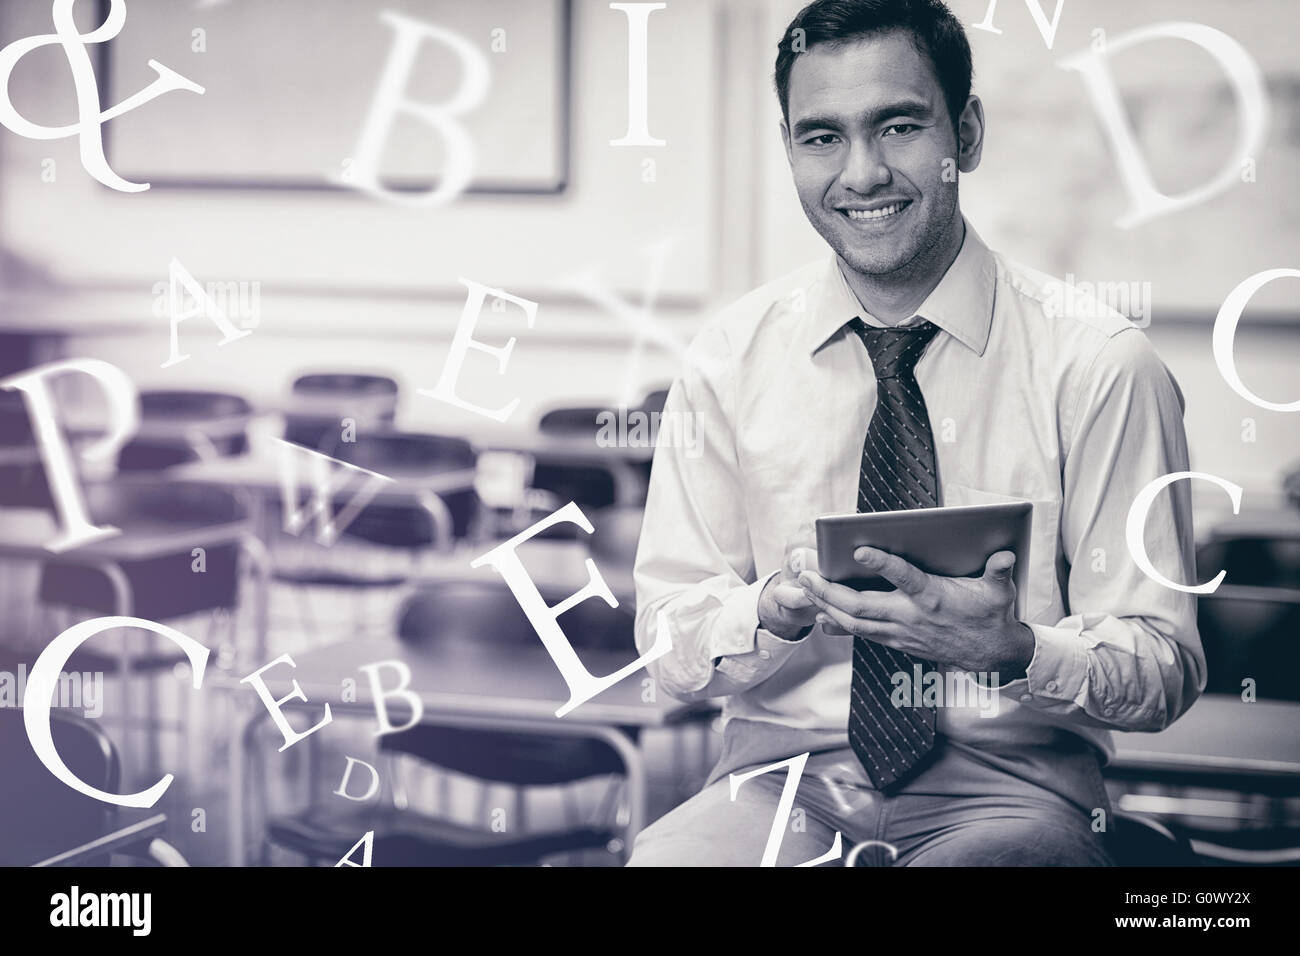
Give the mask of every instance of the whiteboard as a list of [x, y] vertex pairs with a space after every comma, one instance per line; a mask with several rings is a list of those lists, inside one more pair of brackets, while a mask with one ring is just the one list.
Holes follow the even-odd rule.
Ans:
[[[105, 47], [106, 104], [120, 101], [148, 85], [156, 76], [147, 64], [151, 57], [206, 89], [204, 93], [174, 92], [154, 99], [147, 110], [132, 110], [105, 129], [110, 164], [127, 179], [166, 185], [296, 188], [328, 188], [346, 176], [398, 31], [380, 15], [385, 10], [452, 31], [481, 51], [490, 69], [490, 87], [483, 104], [459, 118], [476, 150], [472, 191], [507, 192], [554, 192], [565, 187], [568, 161], [568, 2], [562, 0], [296, 0], [178, 3], [173, 0], [133, 0], [124, 30]], [[444, 139], [430, 124], [406, 111], [398, 111], [390, 126], [377, 173], [387, 188], [430, 190], [445, 162]], [[460, 87], [465, 66], [451, 47], [433, 38], [422, 40], [402, 90], [403, 98], [419, 104], [445, 103]]]

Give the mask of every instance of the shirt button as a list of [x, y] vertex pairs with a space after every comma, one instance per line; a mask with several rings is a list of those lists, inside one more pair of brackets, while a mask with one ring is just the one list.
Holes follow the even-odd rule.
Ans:
[[1114, 711], [1113, 707], [1108, 706], [1104, 708], [1102, 712], [1104, 716], [1109, 716], [1113, 715]]
[[1020, 701], [1028, 701], [1032, 700], [1032, 694], [1027, 693], [1020, 696]]
[[771, 656], [770, 651], [763, 649], [765, 650], [760, 650], [759, 655], [760, 659], [764, 660], [768, 660]]
[[1046, 683], [1046, 690], [1053, 692], [1057, 691], [1059, 688], [1059, 684], [1053, 680]]

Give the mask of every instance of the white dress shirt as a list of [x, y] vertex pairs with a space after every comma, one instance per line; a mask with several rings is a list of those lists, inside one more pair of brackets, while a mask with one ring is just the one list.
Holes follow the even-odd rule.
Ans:
[[[1126, 518], [1136, 494], [1154, 478], [1189, 469], [1180, 389], [1141, 331], [1118, 314], [1079, 294], [1065, 295], [1063, 283], [990, 252], [968, 224], [961, 252], [916, 314], [940, 328], [914, 370], [930, 416], [943, 506], [1030, 500], [1034, 510], [1027, 584], [1017, 601], [1018, 617], [1032, 629], [1036, 646], [1026, 676], [1001, 686], [994, 717], [975, 705], [938, 707], [937, 731], [974, 747], [1051, 744], [1065, 727], [1112, 755], [1109, 729], [1159, 731], [1183, 713], [1204, 688], [1206, 676], [1193, 596], [1164, 587], [1139, 570], [1126, 547]], [[861, 450], [877, 397], [872, 363], [860, 339], [844, 326], [857, 315], [873, 325], [831, 256], [751, 292], [707, 322], [688, 349], [688, 361], [668, 394], [665, 416], [695, 415], [696, 447], [663, 443], [656, 451], [635, 571], [638, 648], [650, 648], [660, 619], [671, 629], [672, 652], [648, 666], [663, 690], [682, 699], [725, 697], [724, 720], [767, 725], [776, 753], [846, 743], [853, 638], [813, 631], [801, 641], [784, 641], [759, 626], [756, 602], [797, 530], [820, 515], [856, 511]], [[1189, 482], [1180, 480], [1159, 494], [1146, 521], [1146, 547], [1154, 566], [1175, 582], [1195, 583]]]

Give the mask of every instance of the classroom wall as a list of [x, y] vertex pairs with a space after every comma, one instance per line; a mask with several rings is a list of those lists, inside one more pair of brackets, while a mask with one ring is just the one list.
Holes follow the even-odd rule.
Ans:
[[[48, 276], [57, 294], [10, 285], [0, 297], [0, 317], [7, 326], [74, 327], [66, 351], [114, 361], [144, 387], [235, 387], [257, 400], [281, 395], [297, 372], [311, 367], [393, 367], [406, 389], [401, 421], [412, 428], [466, 421], [466, 414], [412, 393], [437, 381], [464, 299], [461, 275], [541, 302], [536, 329], [525, 329], [518, 312], [490, 317], [492, 341], [519, 338], [504, 376], [487, 356], [473, 356], [466, 368], [466, 397], [497, 405], [518, 396], [521, 421], [560, 401], [612, 401], [672, 377], [678, 356], [651, 345], [638, 360], [632, 321], [574, 290], [585, 270], [633, 305], [655, 287], [654, 318], [681, 344], [716, 305], [820, 252], [818, 241], [801, 219], [779, 146], [770, 77], [776, 37], [793, 5], [785, 0], [675, 0], [651, 18], [651, 128], [668, 146], [621, 150], [608, 144], [626, 127], [626, 58], [608, 53], [626, 47], [626, 18], [596, 0], [576, 0], [573, 12], [572, 188], [558, 196], [470, 196], [446, 209], [413, 212], [357, 195], [160, 189], [127, 197], [93, 184], [79, 168], [74, 139], [35, 142], [0, 134], [0, 248]], [[1193, 467], [1238, 481], [1263, 505], [1286, 467], [1300, 458], [1300, 435], [1286, 414], [1259, 409], [1230, 391], [1214, 366], [1208, 342], [1213, 309], [1157, 317], [1148, 333], [1184, 389]], [[199, 279], [259, 281], [263, 314], [253, 336], [219, 349], [200, 319], [183, 327], [193, 359], [166, 371], [166, 320], [153, 315], [154, 289], [174, 255]], [[1235, 353], [1241, 375], [1258, 393], [1277, 402], [1294, 399], [1295, 314], [1255, 322], [1249, 311], [1238, 332]], [[13, 101], [25, 113], [48, 123], [69, 110], [66, 76], [48, 64], [53, 83], [15, 71]], [[0, 40], [47, 30], [43, 3], [0, 7]], [[998, 13], [1003, 30], [1033, 29], [1017, 4]], [[59, 163], [57, 183], [40, 182], [40, 161], [49, 155]], [[669, 251], [656, 280], [651, 256], [662, 240]], [[1042, 266], [1033, 248], [1014, 244], [1007, 252]], [[963, 20], [978, 20], [985, 4], [963, 3]], [[655, 182], [643, 182], [643, 159], [656, 161]], [[1255, 442], [1243, 441], [1243, 419], [1255, 420]], [[972, 34], [978, 54], [988, 39]]]

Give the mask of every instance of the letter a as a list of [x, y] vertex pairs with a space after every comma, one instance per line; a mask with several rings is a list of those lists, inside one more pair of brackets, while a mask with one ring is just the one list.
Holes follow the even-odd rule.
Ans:
[[[335, 864], [335, 868], [341, 867], [345, 865], [355, 867], [371, 867], [374, 831], [366, 831], [362, 838], [354, 845], [342, 859]], [[364, 846], [363, 862], [359, 864], [352, 862], [351, 858], [358, 848]]]
[[[230, 321], [223, 311], [197, 282], [179, 260], [173, 257], [169, 264], [170, 355], [160, 368], [167, 368], [189, 359], [189, 354], [179, 355], [178, 327], [181, 321], [198, 316], [211, 318], [225, 337], [217, 345], [224, 345], [251, 334], [251, 331], [237, 329]], [[178, 281], [196, 302], [194, 310], [181, 312], [181, 299], [178, 288]]]
[[592, 675], [581, 662], [556, 620], [572, 607], [593, 596], [600, 596], [611, 608], [619, 605], [592, 559], [585, 559], [590, 582], [580, 590], [554, 607], [548, 606], [515, 551], [521, 544], [552, 525], [568, 522], [577, 524], [590, 535], [594, 529], [577, 504], [572, 501], [549, 516], [471, 562], [471, 568], [490, 564], [505, 580], [560, 671], [570, 691], [570, 699], [556, 711], [556, 716], [561, 717], [642, 667], [670, 652], [672, 645], [665, 614], [659, 615], [656, 640], [648, 652], [613, 674], [599, 678]]
[[[449, 202], [464, 190], [472, 178], [475, 155], [474, 144], [464, 127], [453, 119], [478, 107], [485, 100], [490, 84], [490, 69], [486, 58], [479, 49], [457, 34], [437, 26], [385, 10], [378, 15], [395, 29], [396, 36], [354, 153], [352, 185], [381, 198], [407, 206], [428, 206]], [[378, 175], [381, 152], [392, 124], [398, 113], [406, 113], [425, 122], [443, 136], [445, 166], [437, 187], [413, 197], [382, 187]], [[463, 68], [462, 82], [452, 97], [441, 104], [423, 104], [404, 98], [403, 91], [423, 39], [437, 40], [455, 53]]]
[[[1143, 27], [1109, 40], [1103, 53], [1088, 49], [1059, 61], [1058, 68], [1080, 72], [1103, 126], [1111, 140], [1121, 178], [1132, 202], [1129, 210], [1116, 220], [1116, 226], [1129, 229], [1158, 217], [1202, 202], [1239, 182], [1239, 171], [1247, 158], [1258, 155], [1268, 126], [1268, 101], [1260, 69], [1250, 55], [1233, 37], [1206, 25], [1188, 22], [1162, 22]], [[1112, 55], [1146, 41], [1167, 38], [1183, 39], [1198, 45], [1211, 54], [1223, 68], [1237, 99], [1237, 148], [1213, 179], [1174, 197], [1159, 192], [1141, 156], [1121, 98], [1106, 62]]]

